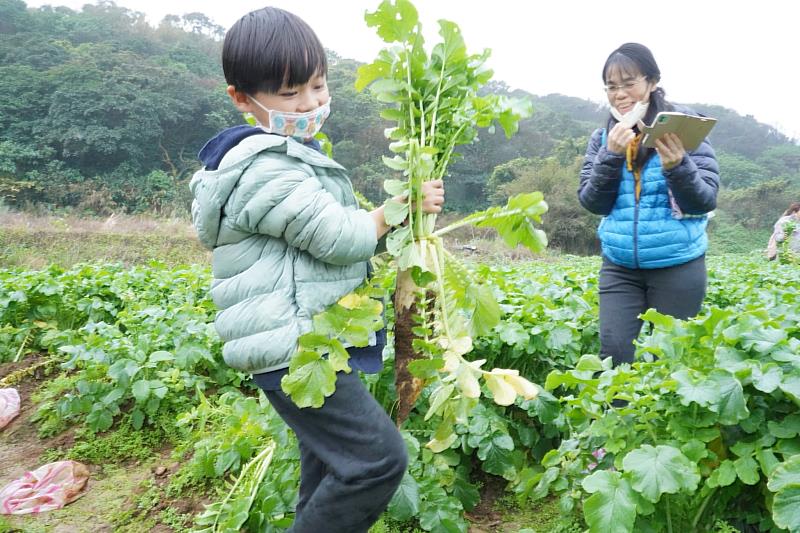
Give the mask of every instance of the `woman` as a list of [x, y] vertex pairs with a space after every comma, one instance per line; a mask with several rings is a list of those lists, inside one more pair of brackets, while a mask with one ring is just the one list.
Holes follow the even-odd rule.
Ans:
[[706, 285], [707, 214], [715, 208], [719, 184], [718, 167], [713, 150], [706, 139], [695, 151], [687, 153], [677, 135], [666, 134], [656, 141], [656, 149], [643, 147], [641, 128], [662, 111], [678, 111], [695, 115], [691, 110], [666, 102], [664, 90], [659, 87], [660, 71], [650, 50], [641, 44], [626, 43], [610, 54], [603, 68], [602, 75], [611, 111], [606, 127], [595, 131], [589, 142], [582, 170], [578, 196], [581, 204], [590, 211], [604, 216], [598, 229], [603, 255], [599, 281], [601, 355], [612, 357], [614, 365], [633, 362], [634, 344], [642, 325], [639, 315], [649, 308], [682, 319], [697, 315], [704, 297]]
[[776, 223], [774, 227], [774, 231], [769, 241], [767, 254], [770, 260], [774, 260], [778, 255], [778, 245], [787, 238], [786, 232], [787, 226], [792, 225], [794, 229], [788, 241], [788, 250], [795, 255], [800, 256], [800, 202], [793, 202]]

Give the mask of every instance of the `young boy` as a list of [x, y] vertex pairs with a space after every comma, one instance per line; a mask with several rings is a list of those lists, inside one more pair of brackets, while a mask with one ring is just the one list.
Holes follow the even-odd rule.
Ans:
[[[335, 393], [318, 409], [299, 409], [280, 389], [280, 378], [285, 375], [299, 336], [312, 329], [312, 317], [360, 285], [367, 275], [368, 263], [380, 238], [388, 232], [382, 207], [370, 212], [359, 209], [350, 182], [341, 166], [321, 153], [313, 138], [330, 112], [325, 51], [312, 29], [296, 15], [269, 7], [246, 14], [226, 33], [222, 59], [228, 94], [239, 111], [254, 115], [259, 127], [239, 126], [223, 131], [207, 143], [199, 153], [204, 166], [192, 179], [193, 219], [202, 244], [213, 250], [212, 298], [220, 310], [214, 324], [224, 342], [223, 357], [231, 367], [251, 373], [274, 407], [298, 438], [301, 458], [301, 480], [293, 533], [365, 533], [385, 509], [405, 473], [408, 452], [395, 425], [363, 385], [355, 372], [338, 374]], [[372, 347], [351, 350], [351, 368], [378, 373], [381, 365], [380, 341], [375, 339]], [[441, 180], [425, 184], [422, 210], [439, 213], [445, 197]]]

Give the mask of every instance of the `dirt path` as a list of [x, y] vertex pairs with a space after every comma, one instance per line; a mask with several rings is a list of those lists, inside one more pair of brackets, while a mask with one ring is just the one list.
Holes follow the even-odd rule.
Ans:
[[[26, 533], [100, 533], [113, 531], [112, 519], [114, 515], [131, 506], [137, 489], [147, 477], [152, 476], [150, 469], [152, 465], [143, 463], [139, 466], [129, 467], [88, 465], [91, 475], [83, 496], [63, 509], [35, 515], [3, 516], [10, 526]], [[35, 372], [14, 385], [20, 396], [21, 404], [20, 415], [0, 432], [0, 487], [20, 477], [26, 472], [42, 466], [41, 454], [52, 448], [68, 449], [72, 444], [73, 432], [69, 430], [55, 437], [44, 439], [39, 438], [36, 426], [30, 419], [37, 409], [30, 399], [46, 378], [43, 368], [40, 373]], [[19, 363], [0, 364], [0, 380], [19, 370], [36, 365], [42, 359], [32, 358]]]

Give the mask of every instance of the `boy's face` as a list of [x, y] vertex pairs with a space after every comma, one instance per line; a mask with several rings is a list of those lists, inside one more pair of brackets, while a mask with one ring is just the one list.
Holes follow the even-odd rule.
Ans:
[[[268, 109], [278, 111], [296, 113], [302, 113], [312, 111], [327, 103], [330, 98], [325, 75], [320, 74], [312, 77], [307, 83], [292, 87], [282, 86], [277, 93], [258, 92], [249, 95]], [[250, 101], [247, 94], [236, 91], [233, 86], [228, 86], [227, 91], [232, 100], [239, 111], [251, 113], [262, 124], [268, 127], [269, 121], [268, 113]]]

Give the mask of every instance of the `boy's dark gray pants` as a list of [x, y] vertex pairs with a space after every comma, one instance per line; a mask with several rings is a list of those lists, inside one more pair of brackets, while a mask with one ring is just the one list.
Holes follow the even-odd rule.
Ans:
[[658, 312], [681, 319], [693, 317], [698, 313], [705, 295], [707, 277], [704, 255], [684, 264], [671, 267], [655, 269], [629, 269], [615, 264], [603, 257], [599, 280], [601, 355], [611, 356], [614, 366], [632, 362], [635, 350], [633, 342], [638, 336], [643, 322], [637, 316], [650, 308], [655, 308]]
[[295, 533], [365, 533], [384, 511], [403, 478], [408, 462], [407, 448], [396, 426], [362, 383], [354, 371], [349, 374], [339, 373], [334, 394], [327, 398], [321, 408], [299, 408], [281, 391], [266, 391], [267, 397], [280, 416], [295, 433], [299, 442], [301, 461], [301, 479], [295, 521], [289, 531]]

